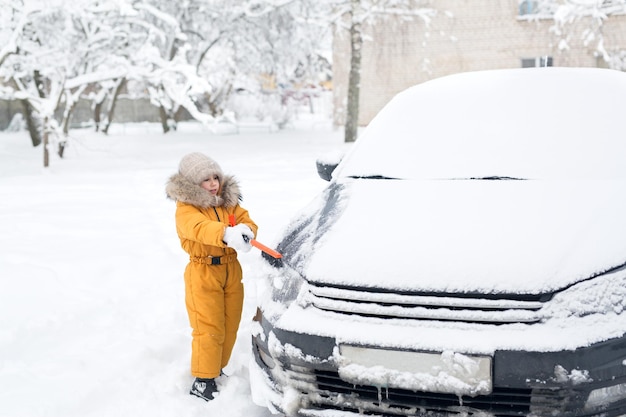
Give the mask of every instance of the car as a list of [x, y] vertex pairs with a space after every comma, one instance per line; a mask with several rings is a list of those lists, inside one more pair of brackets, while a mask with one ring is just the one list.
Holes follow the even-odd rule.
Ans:
[[551, 67], [478, 71], [445, 76], [411, 87], [395, 96], [375, 117], [337, 165], [320, 164], [318, 171], [329, 180], [327, 187], [288, 222], [276, 242], [282, 258], [262, 262], [264, 288], [254, 322], [250, 376], [254, 401], [275, 413], [292, 416], [559, 416], [626, 416], [626, 130], [623, 101], [626, 96], [626, 73], [608, 69]]

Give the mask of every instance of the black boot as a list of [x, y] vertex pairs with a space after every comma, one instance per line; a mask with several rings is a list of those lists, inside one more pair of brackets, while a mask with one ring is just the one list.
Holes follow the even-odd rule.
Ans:
[[196, 378], [192, 385], [190, 393], [192, 395], [194, 395], [207, 401], [214, 399], [214, 395], [218, 390], [214, 379]]

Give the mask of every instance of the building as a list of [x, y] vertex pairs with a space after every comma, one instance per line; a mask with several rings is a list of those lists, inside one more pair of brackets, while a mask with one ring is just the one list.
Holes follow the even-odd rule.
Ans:
[[[454, 73], [490, 69], [513, 68], [533, 66], [560, 66], [607, 67], [605, 60], [598, 56], [597, 49], [598, 38], [593, 39], [586, 45], [581, 36], [583, 22], [564, 35], [569, 37], [566, 49], [560, 38], [551, 29], [554, 25], [554, 19], [549, 16], [542, 18], [535, 13], [537, 1], [523, 0], [438, 0], [429, 2], [439, 10], [428, 26], [418, 18], [408, 20], [399, 18], [379, 20], [376, 25], [365, 28], [362, 60], [359, 125], [367, 125], [380, 109], [397, 93], [412, 85]], [[333, 73], [335, 120], [336, 125], [344, 125], [350, 55], [348, 32], [336, 32], [333, 47]], [[617, 15], [606, 20], [602, 28], [604, 45], [615, 50], [626, 50], [626, 15]]]

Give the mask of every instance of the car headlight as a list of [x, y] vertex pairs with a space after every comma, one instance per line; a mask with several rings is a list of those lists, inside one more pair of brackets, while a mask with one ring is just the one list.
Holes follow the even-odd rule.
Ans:
[[259, 286], [260, 287], [259, 304], [263, 312], [264, 317], [272, 323], [274, 318], [278, 317], [297, 299], [303, 287], [305, 281], [300, 274], [285, 264], [278, 268], [265, 264], [263, 265], [264, 270], [258, 272], [265, 278]]
[[545, 308], [544, 313], [547, 317], [553, 318], [582, 317], [595, 314], [620, 314], [626, 310], [626, 267], [622, 267], [613, 271], [579, 283], [557, 293]]
[[585, 410], [591, 410], [601, 406], [606, 406], [611, 403], [626, 399], [626, 383], [610, 386], [593, 390], [590, 394], [585, 405]]

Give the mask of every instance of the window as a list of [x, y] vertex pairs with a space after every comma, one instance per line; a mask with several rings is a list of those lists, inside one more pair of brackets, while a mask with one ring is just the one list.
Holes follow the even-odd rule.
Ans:
[[626, 0], [594, 0], [576, 1], [570, 0], [566, 1], [562, 0], [518, 0], [518, 8], [519, 16], [523, 18], [546, 17], [554, 16], [558, 9], [564, 5], [571, 3], [576, 10], [578, 14], [590, 15], [594, 15], [598, 13], [609, 15], [619, 14], [620, 15], [626, 14]]
[[[518, 0], [519, 14], [520, 17], [548, 17], [553, 16], [559, 7], [563, 5], [563, 0]], [[618, 1], [623, 2], [626, 0], [610, 0], [613, 1]]]
[[549, 56], [540, 56], [542, 57], [530, 58], [522, 58], [521, 63], [522, 68], [545, 67], [553, 67], [553, 58]]
[[536, 0], [521, 0], [519, 3], [519, 14], [520, 16], [536, 14], [538, 11], [538, 1]]

